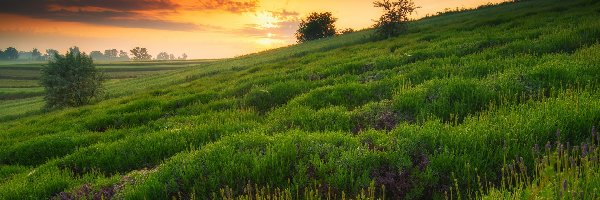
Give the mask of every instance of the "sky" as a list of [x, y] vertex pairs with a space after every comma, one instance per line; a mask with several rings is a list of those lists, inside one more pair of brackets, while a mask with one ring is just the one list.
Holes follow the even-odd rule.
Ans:
[[[128, 51], [135, 47], [146, 47], [153, 57], [164, 51], [178, 56], [185, 53], [191, 58], [222, 58], [233, 57], [297, 43], [294, 35], [300, 20], [312, 12], [332, 12], [334, 17], [339, 18], [335, 26], [339, 29], [352, 28], [358, 30], [371, 27], [382, 12], [379, 8], [373, 8], [373, 0], [0, 0], [0, 48], [13, 47], [25, 52], [37, 47], [42, 53], [47, 49], [56, 49], [63, 53], [71, 46], [78, 46], [84, 53], [99, 50], [114, 49]], [[415, 4], [420, 7], [412, 17], [418, 18], [449, 8], [464, 7], [469, 8], [484, 4], [501, 2], [504, 0], [414, 0]]]

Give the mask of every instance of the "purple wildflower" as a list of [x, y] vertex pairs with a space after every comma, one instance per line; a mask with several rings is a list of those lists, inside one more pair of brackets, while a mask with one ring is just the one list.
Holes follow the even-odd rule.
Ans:
[[568, 183], [566, 179], [563, 181], [562, 187], [563, 185], [563, 190], [566, 191], [568, 187]]
[[588, 153], [588, 144], [586, 143], [585, 142], [582, 146], [582, 157], [586, 157]]

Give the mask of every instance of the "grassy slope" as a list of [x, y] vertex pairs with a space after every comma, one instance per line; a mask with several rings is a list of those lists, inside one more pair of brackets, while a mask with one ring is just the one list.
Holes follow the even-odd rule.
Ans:
[[310, 187], [332, 190], [334, 194], [356, 194], [373, 183], [378, 187], [385, 186], [387, 198], [440, 198], [456, 184], [464, 192], [477, 190], [477, 177], [493, 184], [499, 183], [502, 168], [509, 158], [523, 157], [528, 165], [533, 165], [531, 146], [558, 139], [576, 144], [587, 140], [591, 127], [600, 125], [600, 97], [597, 89], [600, 78], [600, 2], [585, 0], [569, 1], [539, 0], [504, 5], [425, 19], [412, 23], [410, 32], [397, 38], [375, 41], [370, 39], [370, 30], [222, 61], [147, 78], [109, 84], [112, 98], [93, 105], [5, 120], [0, 127], [0, 199], [45, 198], [60, 195], [74, 195], [88, 189], [110, 196], [134, 199], [180, 197], [210, 197], [226, 186], [238, 194], [249, 184], [282, 188], [297, 194]]

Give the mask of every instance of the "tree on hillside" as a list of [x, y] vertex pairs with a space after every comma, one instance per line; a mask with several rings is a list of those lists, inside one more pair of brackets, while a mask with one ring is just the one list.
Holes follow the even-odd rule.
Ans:
[[9, 47], [4, 51], [3, 55], [4, 59], [9, 60], [14, 60], [18, 59], [19, 55], [19, 51], [15, 48], [13, 47]]
[[413, 13], [417, 8], [412, 0], [398, 0], [396, 1], [384, 0], [381, 1], [375, 1], [373, 6], [381, 8], [384, 10], [384, 14], [377, 20], [375, 26], [376, 32], [379, 36], [386, 37], [392, 37], [397, 36], [407, 30], [407, 26], [406, 25], [409, 20], [409, 15]]
[[160, 52], [156, 57], [157, 60], [168, 60], [169, 58], [169, 54], [165, 52]]
[[134, 49], [130, 50], [131, 54], [135, 57], [132, 58], [135, 60], [151, 60], [152, 57], [148, 52], [146, 48], [135, 47]]
[[334, 36], [336, 33], [335, 23], [337, 19], [333, 17], [331, 12], [318, 13], [314, 12], [300, 22], [299, 28], [295, 34], [298, 42], [300, 43], [327, 37]]
[[81, 106], [89, 103], [95, 98], [99, 97], [102, 91], [103, 76], [96, 68], [91, 57], [84, 53], [68, 52], [65, 56], [55, 54], [53, 59], [49, 61], [48, 65], [43, 66], [40, 80], [46, 91], [45, 99], [47, 108], [57, 108], [73, 106]]

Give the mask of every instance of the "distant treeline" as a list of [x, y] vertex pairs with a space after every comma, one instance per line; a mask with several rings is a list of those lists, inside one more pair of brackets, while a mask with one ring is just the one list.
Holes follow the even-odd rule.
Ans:
[[[106, 61], [118, 61], [141, 60], [186, 60], [188, 56], [185, 53], [177, 57], [173, 54], [170, 54], [166, 52], [160, 52], [155, 59], [152, 59], [152, 55], [149, 55], [148, 50], [144, 48], [137, 47], [132, 49], [129, 53], [123, 50], [111, 49], [104, 50], [104, 52], [98, 51], [91, 51], [89, 55], [95, 60]], [[60, 54], [56, 49], [46, 49], [44, 55], [36, 47], [30, 51], [20, 51], [13, 47], [9, 47], [4, 50], [0, 50], [0, 60], [17, 61], [44, 61], [51, 60], [55, 55]], [[85, 53], [80, 51], [78, 47], [75, 46], [70, 48], [68, 52]]]

